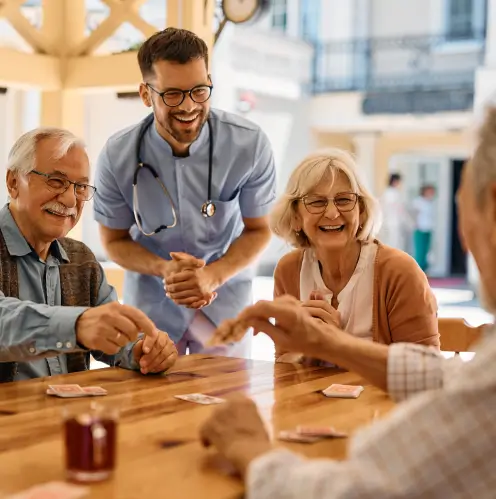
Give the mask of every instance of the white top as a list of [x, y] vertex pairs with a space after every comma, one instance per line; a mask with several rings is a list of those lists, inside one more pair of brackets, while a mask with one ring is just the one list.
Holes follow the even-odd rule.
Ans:
[[[454, 362], [443, 358], [431, 347], [409, 344], [392, 344], [388, 356], [388, 383], [391, 383], [393, 372], [397, 373], [396, 385], [401, 384], [415, 394], [417, 386], [431, 389], [400, 404], [381, 420], [358, 431], [350, 441], [348, 459], [342, 461], [307, 459], [286, 450], [273, 450], [251, 462], [247, 479], [247, 499], [345, 499], [389, 499], [412, 498], [487, 499], [495, 497], [496, 441], [496, 421], [494, 411], [496, 404], [496, 379], [494, 367], [496, 362], [496, 335], [493, 330], [481, 343], [473, 360], [465, 363]], [[412, 367], [418, 373], [406, 380], [404, 373]], [[333, 424], [331, 410], [329, 424]]]
[[386, 188], [381, 199], [381, 207], [384, 215], [383, 224], [385, 227], [398, 229], [408, 223], [408, 216], [403, 193], [397, 188], [389, 186], [391, 187]]
[[[338, 304], [338, 310], [341, 316], [341, 328], [354, 336], [372, 340], [372, 324], [374, 265], [377, 249], [377, 245], [373, 243], [362, 245], [359, 259], [354, 272], [347, 284], [337, 296]], [[326, 286], [323, 280], [315, 253], [313, 249], [307, 249], [304, 253], [300, 274], [300, 300], [304, 301], [309, 300], [312, 291], [317, 290], [324, 294], [327, 301], [331, 302], [333, 294]]]
[[429, 200], [423, 197], [417, 197], [413, 202], [413, 209], [415, 210], [415, 214], [416, 228], [421, 231], [428, 232], [432, 231], [434, 227], [434, 200]]

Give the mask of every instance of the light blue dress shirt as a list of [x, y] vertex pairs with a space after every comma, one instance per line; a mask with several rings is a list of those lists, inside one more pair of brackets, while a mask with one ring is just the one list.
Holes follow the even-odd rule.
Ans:
[[[56, 241], [52, 244], [47, 261], [42, 261], [25, 239], [6, 205], [0, 211], [0, 228], [10, 255], [16, 258], [19, 284], [19, 299], [7, 297], [0, 291], [0, 362], [19, 361], [24, 359], [28, 362], [19, 362], [15, 381], [67, 373], [66, 353], [82, 351], [77, 345], [75, 327], [77, 319], [88, 308], [61, 306], [61, 288], [59, 270], [59, 263], [69, 261], [67, 254], [61, 245]], [[98, 352], [91, 352], [96, 359], [109, 363], [113, 360], [122, 367], [137, 369], [138, 367], [132, 356], [133, 343], [125, 347], [115, 358]], [[107, 282], [102, 268], [102, 280], [98, 296], [98, 306], [117, 300], [116, 292]]]
[[[113, 135], [107, 142], [99, 157], [95, 179], [97, 190], [94, 200], [94, 217], [100, 224], [112, 229], [130, 229], [131, 238], [161, 258], [170, 259], [170, 252], [186, 252], [209, 263], [223, 256], [233, 241], [240, 236], [244, 227], [242, 218], [257, 218], [268, 214], [275, 198], [276, 186], [275, 169], [272, 149], [267, 137], [259, 127], [247, 120], [236, 115], [212, 109], [210, 115], [214, 140], [212, 184], [212, 199], [216, 207], [215, 215], [209, 219], [201, 215], [202, 204], [207, 200], [208, 174], [209, 130], [205, 123], [197, 140], [191, 145], [189, 157], [175, 157], [170, 146], [158, 133], [153, 123], [145, 134], [140, 149], [141, 160], [154, 168], [172, 198], [178, 218], [176, 226], [151, 236], [144, 236], [137, 228], [133, 212], [133, 176], [137, 167], [137, 140], [142, 122]], [[192, 321], [194, 311], [175, 304], [165, 296], [163, 280], [157, 277], [126, 271], [124, 283], [124, 302], [139, 308], [151, 318], [159, 328], [167, 332], [177, 344]], [[218, 298], [202, 311], [216, 325], [226, 318], [235, 316], [252, 301], [252, 280], [255, 270], [251, 267], [245, 269], [217, 290]], [[162, 225], [170, 225], [173, 219], [170, 203], [160, 186], [147, 170], [140, 173], [138, 179], [138, 199], [143, 228], [148, 233]]]

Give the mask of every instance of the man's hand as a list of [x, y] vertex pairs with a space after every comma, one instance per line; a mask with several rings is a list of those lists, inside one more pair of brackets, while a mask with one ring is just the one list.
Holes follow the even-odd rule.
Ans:
[[206, 447], [212, 446], [224, 457], [229, 460], [241, 475], [245, 475], [250, 463], [256, 458], [272, 449], [268, 434], [254, 402], [246, 397], [234, 397], [217, 408], [201, 427], [200, 432], [201, 443]]
[[337, 344], [342, 337], [348, 335], [333, 325], [318, 321], [310, 315], [300, 301], [291, 296], [286, 295], [277, 298], [272, 301], [260, 301], [244, 310], [239, 314], [238, 319], [254, 329], [254, 333], [263, 332], [270, 336], [281, 351], [300, 352], [309, 357], [321, 358], [323, 344], [328, 345], [330, 341]]
[[205, 262], [202, 260], [198, 260], [190, 255], [183, 253], [170, 253], [174, 263], [182, 267], [176, 272], [172, 272], [165, 280], [165, 287], [167, 296], [177, 304], [192, 308], [198, 309], [209, 305], [216, 298], [217, 294], [215, 290], [217, 286], [217, 280], [208, 267], [189, 265], [195, 262]]
[[188, 269], [192, 270], [199, 269], [205, 267], [206, 263], [203, 259], [199, 259], [193, 256], [186, 253], [179, 253], [171, 253], [172, 260], [163, 260], [163, 263], [161, 267], [161, 273], [164, 279], [164, 281], [171, 276], [178, 273]]
[[141, 311], [133, 307], [116, 302], [112, 302], [101, 306], [90, 308], [81, 314], [76, 323], [76, 337], [78, 343], [91, 350], [99, 350], [106, 354], [113, 355], [119, 352], [120, 349], [130, 342], [134, 342], [137, 338], [139, 333], [142, 332], [146, 335], [151, 335], [155, 332], [155, 327], [152, 321]]
[[169, 337], [167, 333], [155, 329], [153, 334], [148, 334], [142, 339], [138, 340], [133, 349], [133, 354], [136, 361], [140, 366], [140, 370], [143, 374], [152, 373], [161, 373], [173, 366], [178, 357], [178, 353], [173, 341]]

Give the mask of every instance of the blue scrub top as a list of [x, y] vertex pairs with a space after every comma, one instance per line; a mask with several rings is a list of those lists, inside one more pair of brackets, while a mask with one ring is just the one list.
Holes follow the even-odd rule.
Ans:
[[[207, 200], [208, 172], [209, 130], [205, 123], [197, 140], [191, 145], [189, 157], [175, 157], [170, 146], [158, 133], [153, 123], [144, 135], [140, 150], [141, 160], [154, 168], [171, 196], [176, 210], [177, 226], [146, 237], [137, 228], [133, 212], [133, 176], [137, 166], [137, 141], [142, 122], [119, 132], [108, 139], [98, 159], [95, 182], [97, 189], [94, 200], [94, 216], [97, 222], [112, 229], [129, 229], [132, 239], [163, 259], [170, 259], [169, 252], [186, 252], [209, 263], [222, 257], [244, 228], [243, 219], [261, 217], [268, 214], [275, 198], [276, 186], [274, 159], [268, 138], [259, 127], [247, 120], [231, 113], [211, 109], [210, 116], [214, 141], [212, 183], [212, 199], [216, 206], [215, 216], [208, 218], [202, 217], [201, 206]], [[154, 321], [158, 328], [167, 332], [175, 342], [179, 341], [189, 326], [195, 311], [175, 304], [165, 296], [162, 278], [126, 271], [124, 283], [124, 302], [140, 309]], [[218, 298], [202, 311], [217, 325], [223, 320], [234, 316], [252, 302], [251, 283], [255, 270], [251, 267], [245, 269], [217, 290]], [[148, 170], [142, 170], [138, 178], [138, 199], [143, 228], [148, 233], [162, 225], [171, 225], [173, 219], [169, 199]]]

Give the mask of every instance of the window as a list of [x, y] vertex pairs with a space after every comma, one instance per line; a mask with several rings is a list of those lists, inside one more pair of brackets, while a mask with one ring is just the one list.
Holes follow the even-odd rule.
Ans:
[[449, 39], [456, 40], [471, 39], [483, 37], [485, 29], [485, 22], [486, 0], [447, 0], [447, 34]]
[[278, 30], [285, 32], [287, 27], [287, 0], [272, 0], [272, 27]]
[[313, 42], [318, 41], [320, 34], [320, 11], [321, 3], [317, 0], [300, 0], [301, 37], [302, 39]]

